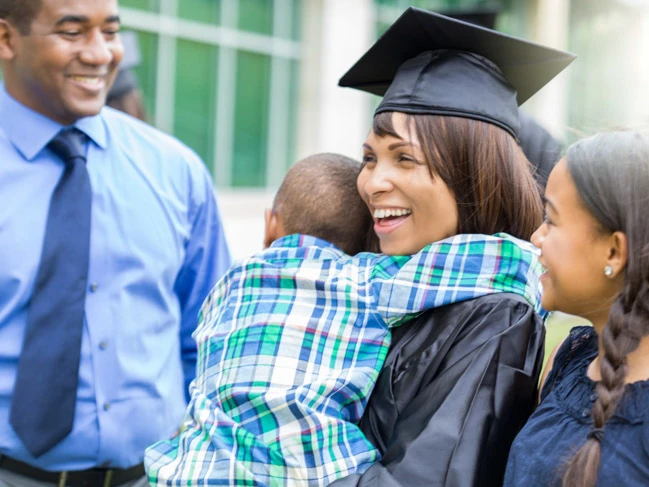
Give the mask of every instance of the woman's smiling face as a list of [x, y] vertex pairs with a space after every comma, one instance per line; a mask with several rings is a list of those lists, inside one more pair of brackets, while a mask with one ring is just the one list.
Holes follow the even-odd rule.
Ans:
[[430, 243], [455, 235], [458, 227], [458, 211], [455, 197], [441, 178], [431, 176], [427, 163], [414, 130], [407, 126], [405, 116], [400, 113], [394, 113], [392, 119], [394, 128], [399, 137], [389, 135], [379, 136], [371, 130], [363, 146], [363, 167], [357, 181], [358, 189], [374, 218], [374, 229], [379, 239], [382, 252], [391, 255], [409, 255], [417, 252]]

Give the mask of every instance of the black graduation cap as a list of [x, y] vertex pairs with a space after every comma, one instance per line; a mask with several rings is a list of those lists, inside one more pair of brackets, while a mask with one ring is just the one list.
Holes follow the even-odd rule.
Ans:
[[375, 113], [398, 111], [403, 113], [450, 115], [480, 120], [498, 125], [516, 137], [518, 132], [518, 107], [573, 61], [574, 55], [547, 47], [411, 6], [395, 22], [338, 82], [340, 86], [354, 88], [384, 96]]

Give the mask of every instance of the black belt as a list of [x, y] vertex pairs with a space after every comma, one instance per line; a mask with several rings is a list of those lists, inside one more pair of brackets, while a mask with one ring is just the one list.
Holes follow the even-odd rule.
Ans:
[[60, 487], [107, 487], [116, 486], [141, 478], [146, 474], [142, 463], [127, 469], [116, 469], [96, 468], [80, 471], [54, 472], [46, 471], [12, 459], [5, 456], [0, 456], [0, 468], [39, 481], [53, 483]]

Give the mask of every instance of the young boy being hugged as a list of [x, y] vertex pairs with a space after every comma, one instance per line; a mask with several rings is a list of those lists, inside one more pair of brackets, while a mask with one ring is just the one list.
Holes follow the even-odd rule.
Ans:
[[155, 444], [147, 450], [145, 463], [151, 483], [162, 485], [326, 485], [340, 477], [363, 472], [379, 459], [379, 454], [356, 425], [362, 415], [390, 344], [390, 329], [423, 310], [498, 292], [512, 292], [523, 295], [534, 305], [539, 304], [535, 276], [539, 272], [538, 261], [530, 245], [508, 236], [460, 235], [432, 244], [413, 256], [390, 256], [363, 252], [373, 222], [355, 187], [360, 164], [337, 154], [317, 154], [295, 164], [287, 174], [266, 217], [266, 249], [233, 266], [213, 290], [202, 307], [195, 336], [199, 351], [196, 379], [193, 383], [184, 431], [175, 438]]

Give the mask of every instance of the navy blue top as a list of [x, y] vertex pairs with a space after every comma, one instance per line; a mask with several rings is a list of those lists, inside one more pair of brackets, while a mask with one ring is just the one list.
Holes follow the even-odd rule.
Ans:
[[[591, 407], [596, 398], [595, 383], [587, 377], [587, 367], [598, 354], [598, 336], [592, 327], [577, 327], [572, 329], [570, 334], [556, 354], [553, 367], [543, 388], [541, 403], [514, 441], [509, 455], [504, 486], [560, 486], [565, 465], [574, 451], [583, 445], [592, 426]], [[627, 385], [622, 399], [613, 417], [606, 423], [602, 447], [602, 457], [597, 487], [636, 486], [649, 486], [649, 425], [646, 419], [649, 413], [649, 381], [642, 381]]]

